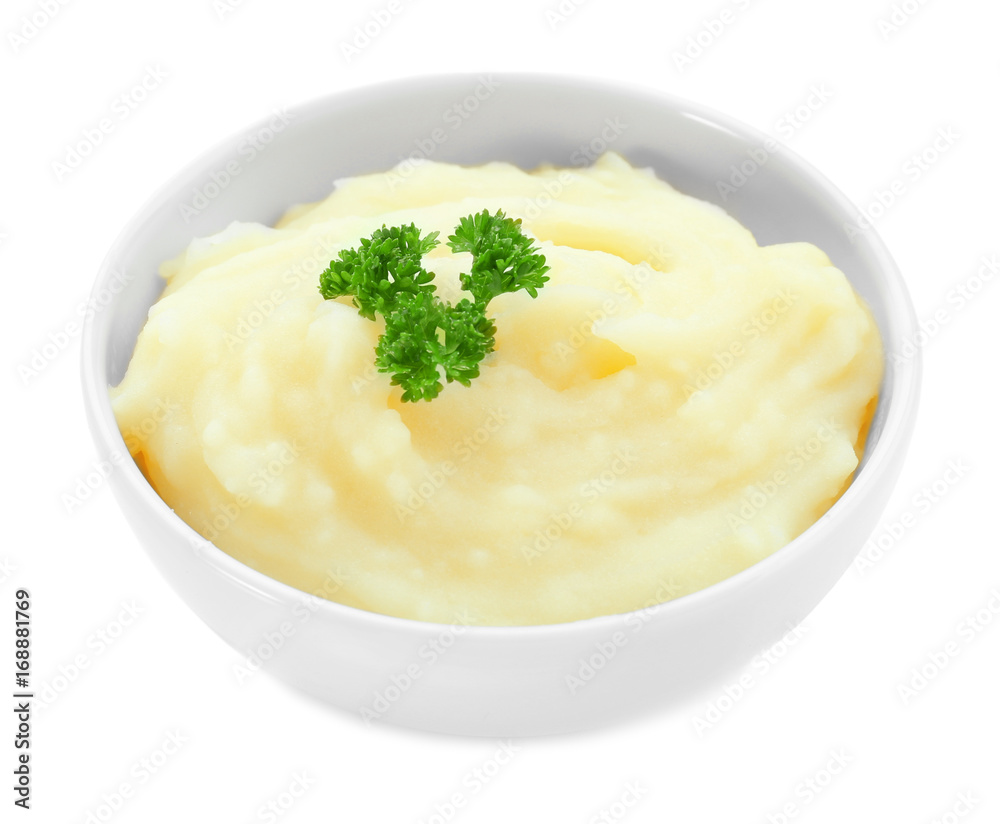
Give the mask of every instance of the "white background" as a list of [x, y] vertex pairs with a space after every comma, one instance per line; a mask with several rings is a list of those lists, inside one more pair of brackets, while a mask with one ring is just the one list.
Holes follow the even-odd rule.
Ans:
[[[997, 312], [1000, 288], [982, 262], [999, 254], [996, 150], [1000, 137], [997, 33], [1000, 8], [987, 0], [908, 0], [890, 32], [890, 1], [704, 0], [689, 2], [474, 3], [469, 0], [403, 0], [385, 29], [348, 62], [342, 46], [383, 2], [284, 1], [69, 2], [48, 16], [42, 1], [8, 0], [0, 11], [0, 82], [4, 127], [0, 135], [0, 270], [3, 276], [5, 542], [0, 550], [0, 694], [13, 693], [13, 599], [19, 586], [32, 590], [34, 623], [34, 688], [57, 698], [34, 714], [32, 811], [12, 808], [13, 714], [0, 708], [3, 821], [85, 822], [91, 813], [120, 822], [216, 821], [585, 822], [596, 820], [735, 822], [797, 821], [1000, 822], [1000, 557], [996, 535]], [[535, 70], [602, 77], [675, 94], [715, 107], [785, 140], [866, 209], [897, 179], [905, 188], [875, 221], [902, 268], [921, 318], [947, 319], [925, 337], [925, 387], [914, 445], [877, 536], [888, 549], [868, 570], [852, 569], [803, 625], [802, 638], [747, 667], [752, 684], [733, 700], [718, 690], [633, 724], [576, 736], [513, 742], [517, 753], [477, 792], [474, 770], [492, 774], [496, 741], [430, 736], [374, 724], [312, 702], [263, 674], [240, 684], [233, 669], [242, 657], [215, 637], [159, 578], [102, 484], [80, 501], [75, 490], [96, 459], [80, 401], [78, 317], [100, 260], [125, 222], [158, 187], [197, 154], [278, 108], [349, 87], [420, 72]], [[83, 163], [66, 175], [53, 166], [105, 116], [114, 127]], [[117, 100], [151, 72], [167, 75], [125, 118]], [[918, 175], [911, 157], [931, 147], [940, 129], [958, 136]], [[264, 813], [296, 780], [308, 785], [294, 805], [271, 818]], [[907, 697], [899, 691], [924, 664], [933, 677]], [[690, 37], [708, 44], [690, 63], [678, 61]], [[436, 808], [457, 792], [466, 804], [432, 819]], [[172, 732], [184, 743], [164, 760], [158, 750]], [[938, 673], [928, 661], [946, 648], [957, 652]], [[35, 375], [26, 373], [36, 353], [55, 343]], [[631, 785], [639, 803], [614, 807]], [[33, 36], [23, 14], [43, 22]], [[959, 287], [979, 293], [963, 304]], [[968, 468], [946, 476], [949, 461]], [[125, 782], [131, 797], [115, 800]]]

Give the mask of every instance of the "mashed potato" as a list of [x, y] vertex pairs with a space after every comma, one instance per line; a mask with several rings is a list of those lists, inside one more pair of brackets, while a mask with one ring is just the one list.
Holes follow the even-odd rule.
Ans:
[[[250, 567], [309, 593], [374, 612], [429, 621], [503, 625], [555, 623], [632, 610], [704, 588], [746, 568], [788, 543], [822, 515], [845, 489], [856, 467], [882, 375], [882, 347], [873, 316], [822, 251], [804, 242], [759, 247], [749, 232], [719, 208], [682, 194], [610, 153], [590, 168], [525, 171], [498, 162], [472, 169], [432, 162], [344, 181], [325, 202], [293, 208], [275, 228], [236, 223], [161, 267], [168, 286], [148, 316], [123, 383], [111, 390], [115, 413], [131, 453], [159, 494], [195, 530]], [[524, 292], [500, 295], [489, 306], [497, 326], [497, 347], [470, 388], [450, 383], [433, 402], [400, 403], [400, 390], [374, 368], [374, 349], [383, 324], [361, 318], [349, 299], [323, 300], [317, 278], [339, 249], [355, 246], [377, 228], [413, 222], [423, 231], [451, 235], [460, 217], [485, 209], [520, 218], [551, 266], [550, 281], [533, 300]], [[441, 245], [424, 260], [445, 298], [459, 299], [458, 275], [472, 260]]]

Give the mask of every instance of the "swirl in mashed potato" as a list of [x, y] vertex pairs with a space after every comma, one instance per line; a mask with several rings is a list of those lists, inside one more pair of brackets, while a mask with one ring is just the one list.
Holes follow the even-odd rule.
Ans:
[[[856, 469], [882, 376], [882, 346], [871, 313], [822, 251], [805, 242], [759, 247], [749, 232], [718, 207], [684, 195], [610, 153], [587, 169], [540, 168], [530, 174], [503, 162], [471, 168], [435, 163], [342, 181], [324, 202], [293, 208], [275, 228], [236, 223], [161, 267], [168, 286], [149, 314], [125, 378], [111, 391], [115, 413], [132, 455], [163, 499], [196, 531], [242, 562], [296, 588], [370, 611], [429, 621], [506, 625], [554, 623], [628, 611], [707, 587], [761, 560], [799, 535], [837, 500]], [[336, 254], [382, 226], [411, 223], [447, 238], [462, 217], [486, 209], [521, 218], [551, 266], [550, 281], [533, 300], [524, 292], [500, 295], [489, 306], [497, 326], [497, 347], [470, 388], [450, 383], [434, 402], [400, 403], [400, 391], [372, 363], [381, 324], [361, 318], [349, 299], [323, 300], [317, 288], [319, 274]], [[461, 297], [458, 275], [470, 262], [442, 244], [424, 260], [445, 298]]]

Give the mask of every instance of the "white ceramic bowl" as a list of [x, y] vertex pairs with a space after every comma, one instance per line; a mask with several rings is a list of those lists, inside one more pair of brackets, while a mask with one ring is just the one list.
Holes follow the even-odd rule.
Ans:
[[[887, 249], [872, 231], [847, 232], [844, 225], [857, 225], [860, 212], [816, 170], [757, 131], [698, 105], [586, 80], [524, 75], [427, 77], [340, 93], [275, 115], [209, 151], [170, 180], [126, 226], [101, 267], [94, 292], [118, 291], [110, 305], [87, 323], [83, 335], [83, 384], [87, 414], [101, 457], [118, 464], [109, 481], [130, 524], [159, 569], [190, 607], [235, 649], [267, 659], [266, 670], [300, 689], [369, 720], [457, 734], [516, 736], [565, 732], [609, 723], [696, 694], [734, 671], [804, 618], [845, 571], [877, 522], [900, 471], [916, 415], [920, 367], [918, 358], [889, 363], [861, 467], [852, 485], [824, 518], [787, 546], [733, 578], [646, 611], [549, 626], [457, 628], [390, 617], [316, 599], [258, 573], [201, 539], [161, 500], [130, 459], [110, 408], [107, 388], [121, 380], [147, 312], [162, 288], [157, 268], [195, 238], [218, 232], [235, 219], [271, 223], [291, 204], [321, 199], [338, 178], [387, 169], [416, 152], [465, 165], [505, 159], [528, 169], [546, 161], [571, 166], [608, 147], [655, 171], [685, 193], [718, 203], [754, 232], [759, 242], [814, 241], [843, 270], [874, 311], [890, 357], [914, 331], [916, 319], [904, 285]], [[747, 177], [723, 202], [718, 180], [733, 184], [733, 166]]]

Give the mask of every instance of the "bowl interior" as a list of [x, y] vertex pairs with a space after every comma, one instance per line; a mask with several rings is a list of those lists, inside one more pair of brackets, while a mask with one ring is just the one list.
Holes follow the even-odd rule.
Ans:
[[[290, 205], [324, 198], [338, 178], [386, 170], [410, 156], [472, 165], [501, 159], [529, 169], [540, 164], [584, 165], [607, 149], [621, 153], [634, 164], [649, 167], [681, 191], [721, 206], [753, 232], [761, 244], [809, 240], [825, 250], [872, 308], [889, 355], [910, 333], [914, 320], [909, 298], [889, 254], [875, 233], [845, 230], [860, 214], [841, 193], [805, 162], [767, 137], [724, 116], [686, 102], [587, 81], [520, 75], [472, 75], [413, 79], [324, 98], [290, 111], [278, 111], [211, 150], [174, 177], [127, 226], [103, 265], [95, 290], [100, 292], [114, 279], [126, 284], [85, 332], [84, 371], [96, 426], [109, 444], [120, 441], [105, 389], [123, 378], [138, 334], [163, 285], [157, 274], [160, 263], [180, 253], [192, 239], [218, 232], [235, 220], [272, 224]], [[880, 399], [860, 469], [876, 454], [885, 431], [902, 428], [910, 413], [903, 410], [917, 390], [917, 364], [907, 362], [898, 367], [889, 356]]]

